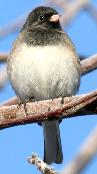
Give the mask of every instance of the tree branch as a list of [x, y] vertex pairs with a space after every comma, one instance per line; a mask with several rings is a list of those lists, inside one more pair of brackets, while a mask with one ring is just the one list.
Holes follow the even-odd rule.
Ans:
[[0, 38], [2, 38], [8, 35], [9, 34], [13, 33], [21, 29], [22, 25], [24, 24], [25, 18], [27, 16], [22, 16], [20, 17], [13, 22], [11, 23], [7, 26], [5, 26], [5, 27], [0, 29]]
[[88, 137], [81, 147], [76, 155], [72, 161], [67, 165], [63, 171], [63, 172], [60, 173], [65, 174], [80, 174], [86, 167], [94, 157], [97, 153], [97, 126]]
[[0, 73], [0, 90], [3, 89], [8, 80], [7, 71], [6, 72], [6, 67], [2, 67], [4, 68], [1, 68]]
[[81, 63], [82, 75], [83, 75], [96, 69], [97, 69], [97, 54], [96, 54], [92, 56], [87, 58], [87, 59], [82, 60]]
[[88, 6], [89, 2], [89, 0], [83, 0], [73, 1], [67, 2], [56, 0], [52, 0], [48, 3], [55, 5], [65, 11], [63, 11], [62, 19], [61, 17], [62, 21], [61, 19], [63, 26], [65, 26], [69, 23], [70, 23], [73, 18], [84, 8], [87, 9], [86, 7]]
[[[97, 126], [88, 137], [86, 140], [80, 148], [76, 155], [75, 156], [69, 163], [65, 168], [64, 170], [59, 173], [64, 174], [80, 174], [86, 167], [95, 156], [97, 152]], [[31, 164], [35, 164], [39, 170], [43, 173], [49, 172], [49, 174], [56, 174], [56, 173], [58, 174], [58, 172], [57, 172], [41, 160], [36, 154], [32, 154], [32, 156], [28, 158], [28, 162]]]
[[66, 118], [75, 117], [79, 115], [97, 114], [97, 90], [90, 93], [82, 95], [70, 97], [65, 97], [64, 100], [64, 104], [61, 104], [61, 98], [56, 99], [52, 100], [41, 101], [33, 103], [27, 103], [26, 107], [27, 111], [27, 114], [26, 114], [24, 109], [24, 105], [21, 105], [21, 106], [18, 110], [17, 105], [8, 106], [4, 106], [0, 107], [0, 129], [13, 126], [18, 125], [30, 123], [40, 122], [44, 121], [48, 119], [57, 119]]
[[53, 169], [55, 168], [52, 168], [48, 165], [45, 163], [44, 162], [44, 161], [40, 159], [37, 155], [38, 154], [32, 154], [32, 156], [28, 158], [28, 162], [31, 164], [37, 165], [36, 166], [37, 168], [41, 173], [46, 174], [58, 174], [58, 172]]
[[19, 100], [17, 97], [13, 97], [10, 99], [5, 101], [0, 104], [0, 107], [5, 106], [9, 106], [18, 104]]
[[92, 3], [88, 3], [88, 4], [86, 8], [89, 12], [91, 16], [95, 21], [97, 24], [97, 9]]
[[[6, 53], [4, 53], [0, 52], [0, 62], [6, 62], [8, 58], [8, 54]], [[82, 60], [86, 58], [87, 57], [83, 55], [79, 55], [80, 60]]]
[[4, 62], [7, 61], [8, 55], [7, 53], [0, 53], [0, 62]]

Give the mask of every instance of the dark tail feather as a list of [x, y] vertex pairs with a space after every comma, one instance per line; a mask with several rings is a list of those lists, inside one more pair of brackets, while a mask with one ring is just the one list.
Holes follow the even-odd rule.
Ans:
[[58, 164], [62, 163], [63, 158], [62, 149], [60, 136], [59, 125], [59, 121], [57, 120], [53, 120], [55, 121], [47, 121], [42, 124], [43, 125], [44, 139], [44, 162], [47, 162], [45, 163], [50, 164], [54, 162]]

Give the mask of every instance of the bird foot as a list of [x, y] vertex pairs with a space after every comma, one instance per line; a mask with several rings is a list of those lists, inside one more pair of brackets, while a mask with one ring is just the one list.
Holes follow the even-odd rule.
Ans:
[[61, 105], [64, 104], [64, 97], [62, 97], [61, 101]]
[[22, 102], [21, 99], [18, 103], [17, 106], [18, 110], [21, 106], [22, 104], [24, 106], [24, 110], [27, 117], [28, 115], [26, 104], [29, 102], [35, 102], [36, 101], [33, 97], [27, 100]]
[[28, 116], [26, 104], [29, 102], [28, 100], [24, 102], [20, 101], [18, 102], [17, 107], [19, 110], [22, 104], [23, 105], [26, 116]]

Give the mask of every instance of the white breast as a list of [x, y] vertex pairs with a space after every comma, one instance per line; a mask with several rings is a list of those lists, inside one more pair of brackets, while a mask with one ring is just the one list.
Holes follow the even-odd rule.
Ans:
[[76, 59], [74, 52], [70, 51], [68, 48], [61, 46], [63, 45], [53, 46], [47, 46], [41, 47], [39, 46], [35, 47], [31, 47], [27, 46], [24, 42], [24, 44], [22, 44], [13, 51], [10, 56], [10, 60], [9, 67], [11, 63], [11, 70], [8, 71], [12, 85], [17, 95], [23, 100], [27, 99], [30, 97], [35, 97], [37, 101], [38, 100], [53, 98], [61, 96], [65, 96], [74, 94], [76, 91], [79, 79], [79, 75], [77, 71], [77, 67], [75, 66], [74, 59]]

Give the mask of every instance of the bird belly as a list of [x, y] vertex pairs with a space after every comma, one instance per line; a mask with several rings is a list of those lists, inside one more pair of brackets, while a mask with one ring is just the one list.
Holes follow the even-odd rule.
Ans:
[[49, 99], [58, 97], [63, 96], [61, 97], [72, 95], [76, 92], [79, 82], [80, 74], [79, 76], [78, 70], [75, 65], [75, 63], [73, 59], [76, 59], [75, 55], [73, 51], [69, 50], [64, 46], [60, 45], [56, 46], [45, 46], [43, 47], [39, 46], [35, 47], [31, 47], [27, 46], [25, 43], [20, 46], [16, 48], [15, 49], [10, 55], [10, 60], [8, 66], [9, 67], [10, 66], [11, 68], [8, 68], [8, 72], [13, 88], [15, 91], [17, 96], [19, 96], [22, 101], [24, 101], [34, 97], [37, 101], [40, 100]]

